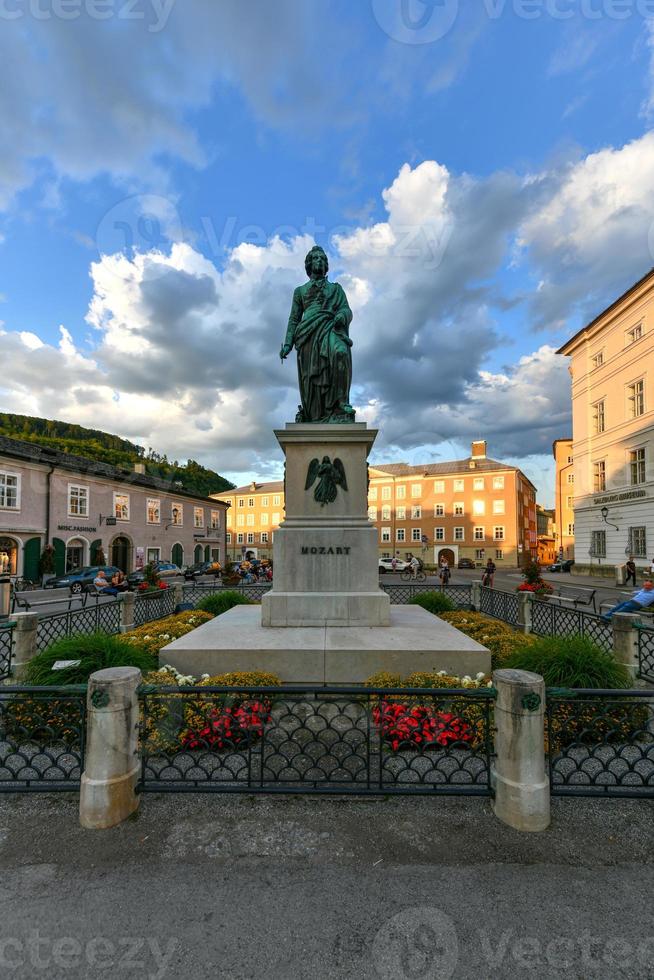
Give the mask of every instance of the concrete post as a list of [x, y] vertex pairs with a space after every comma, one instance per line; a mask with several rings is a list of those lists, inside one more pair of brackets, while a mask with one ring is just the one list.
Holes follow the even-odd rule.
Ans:
[[615, 613], [611, 619], [613, 630], [613, 648], [615, 658], [629, 667], [635, 677], [638, 670], [638, 632], [634, 625], [640, 621], [638, 614], [622, 613]]
[[496, 758], [493, 773], [495, 791], [494, 810], [498, 818], [508, 825], [518, 830], [532, 832], [546, 830], [550, 821], [550, 795], [549, 780], [545, 764], [544, 734], [545, 685], [542, 676], [530, 672], [510, 669], [501, 669], [493, 672], [493, 681], [497, 691], [495, 710], [496, 735], [495, 740]]
[[135, 601], [136, 595], [132, 592], [126, 592], [118, 596], [121, 602], [120, 615], [120, 632], [125, 633], [135, 628]]
[[481, 607], [481, 581], [473, 581], [471, 585], [471, 605], [473, 610], [479, 611]]
[[527, 592], [522, 592], [518, 594], [518, 609], [517, 624], [523, 633], [530, 634], [532, 630], [532, 611], [533, 593]]
[[0, 577], [0, 618], [8, 618], [11, 606], [11, 581], [9, 577]]
[[89, 680], [87, 698], [87, 725], [85, 767], [81, 780], [80, 803], [80, 824], [87, 829], [105, 829], [119, 824], [139, 807], [139, 798], [135, 790], [139, 770], [138, 743], [139, 710], [137, 690], [141, 680], [140, 669], [133, 667], [107, 668], [92, 674]]
[[174, 601], [175, 607], [184, 601], [183, 587], [182, 583], [175, 583], [173, 586], [174, 597]]
[[11, 617], [16, 624], [14, 630], [13, 673], [17, 682], [23, 679], [27, 665], [37, 653], [37, 630], [39, 619], [38, 615], [34, 613], [16, 613]]

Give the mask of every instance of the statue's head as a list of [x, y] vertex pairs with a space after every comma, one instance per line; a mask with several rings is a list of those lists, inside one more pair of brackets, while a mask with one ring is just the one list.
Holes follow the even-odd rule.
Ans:
[[312, 275], [326, 276], [329, 268], [328, 258], [323, 248], [316, 244], [309, 252], [305, 259], [305, 266], [306, 274], [310, 279]]

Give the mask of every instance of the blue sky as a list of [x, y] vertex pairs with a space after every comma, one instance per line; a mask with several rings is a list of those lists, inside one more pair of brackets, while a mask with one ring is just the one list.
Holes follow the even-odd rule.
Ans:
[[464, 456], [471, 439], [486, 436], [492, 456], [521, 463], [547, 503], [552, 502], [550, 442], [570, 433], [568, 368], [553, 352], [565, 338], [650, 267], [654, 193], [652, 35], [654, 3], [637, 0], [362, 0], [311, 5], [301, 0], [148, 0], [108, 2], [101, 21], [94, 0], [70, 0], [66, 21], [56, 0], [15, 0], [0, 5], [0, 118], [4, 137], [0, 176], [0, 409], [67, 419], [117, 432], [181, 459], [192, 455], [236, 480], [277, 474], [280, 458], [270, 431], [292, 417], [296, 402], [294, 365], [276, 360], [293, 287], [303, 279], [303, 255], [314, 238], [329, 249], [332, 275], [343, 281], [354, 308], [354, 400], [360, 417], [380, 427], [376, 459], [418, 461]]

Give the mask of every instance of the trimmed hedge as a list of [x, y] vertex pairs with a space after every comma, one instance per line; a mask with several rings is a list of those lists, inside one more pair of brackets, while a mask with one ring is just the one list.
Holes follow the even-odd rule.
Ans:
[[456, 605], [445, 593], [438, 591], [430, 591], [417, 594], [409, 600], [409, 604], [417, 604], [435, 615], [438, 615], [443, 612], [448, 612], [456, 610]]
[[242, 604], [252, 604], [248, 598], [241, 593], [234, 590], [228, 590], [220, 592], [213, 593], [201, 599], [198, 603], [196, 608], [207, 612], [214, 616], [220, 615], [237, 605]]

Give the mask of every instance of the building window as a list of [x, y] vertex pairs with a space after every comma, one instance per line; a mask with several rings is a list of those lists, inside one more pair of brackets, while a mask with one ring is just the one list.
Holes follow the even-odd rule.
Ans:
[[567, 475], [567, 483], [571, 485], [572, 484], [574, 484], [574, 473], [570, 473], [568, 474]]
[[232, 525], [232, 517], [231, 510], [227, 510], [226, 515], [226, 527], [231, 527]]
[[464, 541], [464, 527], [454, 527], [454, 541]]
[[382, 507], [381, 512], [381, 519], [384, 521], [391, 521], [391, 507], [387, 505]]
[[400, 528], [396, 530], [396, 539], [398, 543], [404, 543], [406, 539], [405, 538], [405, 528]]
[[604, 361], [604, 355], [603, 351], [599, 351], [592, 356], [592, 360], [593, 368], [597, 368], [603, 365]]
[[244, 505], [244, 498], [238, 498], [237, 505], [239, 507], [243, 507]]
[[387, 485], [382, 487], [382, 492], [381, 499], [384, 501], [391, 501], [391, 487]]
[[641, 416], [645, 412], [644, 393], [644, 382], [642, 379], [627, 386], [628, 414], [630, 418], [635, 418]]
[[482, 526], [474, 526], [474, 540], [485, 540], [485, 528]]
[[226, 535], [226, 544], [231, 544], [232, 536], [231, 532], [227, 532]]
[[244, 542], [244, 533], [240, 531], [237, 535], [237, 543], [239, 544], [243, 544]]
[[218, 529], [220, 526], [220, 511], [216, 510], [211, 510], [211, 521], [210, 525], [211, 529]]
[[204, 513], [203, 508], [194, 507], [194, 527], [199, 528], [204, 528]]
[[485, 513], [485, 501], [483, 500], [477, 499], [473, 501], [473, 516], [483, 516]]
[[251, 497], [249, 498], [248, 499], [248, 507], [254, 507], [255, 503], [255, 498]]
[[629, 549], [631, 554], [635, 557], [647, 557], [646, 531], [646, 527], [642, 526], [629, 528]]
[[247, 514], [246, 522], [247, 526], [254, 526], [255, 524], [255, 515], [253, 514]]
[[591, 557], [595, 557], [602, 558], [606, 557], [606, 530], [593, 530], [591, 533], [591, 549], [590, 553]]
[[148, 498], [147, 501], [147, 524], [160, 524], [160, 499]]
[[268, 532], [262, 532], [261, 535], [261, 543], [263, 544], [267, 544], [269, 539]]
[[411, 484], [411, 497], [414, 499], [419, 499], [422, 495], [422, 484]]
[[483, 560], [485, 556], [485, 549], [481, 548], [479, 548], [475, 550], [475, 556], [476, 560]]
[[434, 516], [444, 516], [445, 512], [445, 506], [443, 503], [435, 504], [434, 511]]
[[245, 515], [243, 514], [237, 514], [236, 521], [237, 526], [244, 526], [245, 520]]
[[273, 506], [280, 506], [281, 504], [281, 495], [273, 495]]
[[391, 531], [390, 527], [381, 527], [381, 541], [388, 544], [391, 540]]
[[376, 521], [377, 517], [377, 510], [376, 506], [369, 506], [368, 511], [368, 518], [372, 521]]
[[123, 521], [129, 521], [129, 495], [114, 493], [113, 495], [114, 509], [114, 514], [117, 519]]
[[645, 482], [646, 475], [645, 468], [645, 448], [640, 448], [635, 450], [630, 451], [629, 455], [630, 469], [630, 477], [631, 485], [636, 485]]
[[493, 478], [493, 489], [495, 490], [500, 489], [504, 489], [505, 481], [504, 476], [497, 476]]
[[278, 512], [273, 512], [272, 517], [272, 522], [273, 526], [278, 526], [280, 523], [280, 513]]
[[573, 503], [574, 497], [572, 496], [567, 496], [566, 499], [566, 506], [569, 508], [573, 508]]
[[593, 463], [594, 492], [606, 491], [606, 464], [604, 460], [600, 460]]
[[433, 489], [435, 494], [441, 494], [445, 492], [445, 485], [443, 480], [434, 481]]
[[434, 536], [435, 540], [439, 541], [443, 541], [445, 538], [445, 531], [444, 527], [436, 527], [434, 532]]
[[626, 345], [628, 346], [634, 343], [638, 340], [642, 338], [643, 332], [642, 324], [639, 323], [630, 329], [626, 333]]
[[262, 513], [260, 517], [260, 521], [262, 526], [267, 526], [269, 523], [269, 514], [267, 513]]
[[454, 492], [464, 492], [464, 480], [460, 479], [455, 479], [453, 482], [453, 488]]
[[402, 499], [402, 500], [406, 498], [406, 485], [398, 485], [396, 488], [396, 499], [398, 500]]
[[454, 516], [464, 516], [464, 502], [456, 502], [453, 506], [453, 512]]
[[484, 490], [484, 478], [475, 478], [473, 481], [473, 490], [477, 491]]
[[574, 457], [572, 455], [568, 455], [567, 460], [567, 464], [572, 464], [573, 462]]
[[368, 494], [369, 500], [377, 500], [377, 487], [370, 487], [369, 490]]
[[261, 503], [262, 507], [266, 507], [266, 509], [269, 505], [269, 497], [267, 496], [263, 496], [261, 500]]
[[412, 542], [420, 542], [422, 538], [421, 528], [412, 528], [412, 536], [411, 538]]
[[422, 514], [421, 511], [421, 505], [414, 505], [411, 509], [411, 519], [421, 519]]
[[575, 531], [574, 530], [574, 523], [568, 523], [567, 528], [567, 535], [570, 536], [574, 536]]
[[146, 555], [146, 561], [148, 564], [155, 563], [160, 561], [160, 557], [161, 549], [158, 547], [151, 547], [147, 548]]
[[172, 524], [176, 526], [183, 526], [183, 508], [180, 506], [172, 505], [171, 516]]
[[89, 492], [87, 487], [72, 485], [68, 485], [68, 516], [87, 517], [89, 510]]
[[593, 405], [593, 425], [594, 433], [597, 434], [604, 432], [605, 428], [605, 400], [600, 400]]
[[493, 500], [493, 514], [498, 515], [503, 515], [505, 512], [505, 500]]
[[254, 544], [255, 537], [254, 532], [248, 532], [247, 535], [247, 543], [250, 544]]
[[505, 530], [504, 526], [494, 526], [494, 535], [493, 533], [494, 540], [504, 540], [505, 534]]
[[396, 520], [406, 520], [406, 506], [398, 506], [396, 509]]
[[500, 560], [504, 558], [504, 553], [502, 549], [496, 549], [495, 554], [496, 559]]

